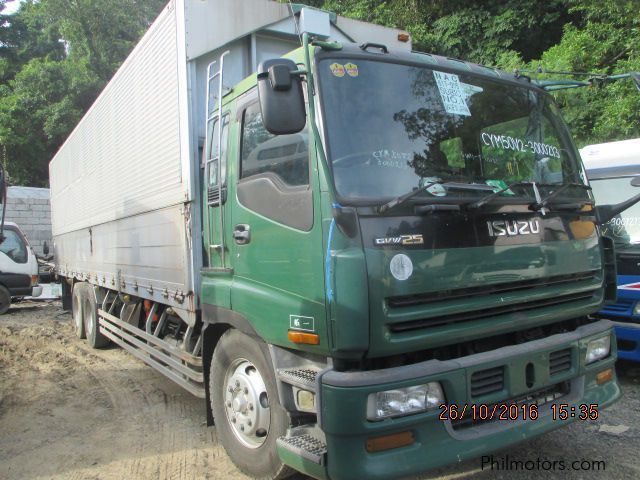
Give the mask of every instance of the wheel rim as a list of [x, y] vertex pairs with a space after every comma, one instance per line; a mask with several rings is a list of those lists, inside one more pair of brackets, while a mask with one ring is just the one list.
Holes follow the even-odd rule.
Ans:
[[249, 448], [259, 448], [266, 440], [270, 425], [270, 416], [269, 401], [265, 384], [258, 370], [252, 363], [245, 359], [237, 359], [227, 370], [225, 378], [225, 410], [228, 422], [234, 434], [243, 445]]
[[74, 296], [73, 302], [74, 301], [73, 309], [74, 317], [74, 321], [77, 331], [80, 331], [82, 327], [83, 319], [81, 313], [80, 302], [77, 296]]
[[84, 313], [86, 319], [85, 326], [86, 331], [88, 336], [92, 336], [94, 327], [93, 322], [91, 316], [91, 306], [90, 302], [86, 302], [85, 304]]

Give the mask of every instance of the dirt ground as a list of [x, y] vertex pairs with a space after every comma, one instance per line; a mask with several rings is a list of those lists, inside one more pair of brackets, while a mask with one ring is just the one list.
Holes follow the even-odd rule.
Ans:
[[[215, 428], [205, 427], [203, 403], [130, 355], [117, 348], [95, 351], [74, 336], [69, 315], [62, 311], [59, 302], [24, 302], [16, 305], [0, 319], [0, 479], [236, 479], [245, 478], [232, 464], [217, 440]], [[605, 460], [606, 471], [521, 472], [481, 470], [480, 458], [427, 473], [421, 479], [443, 479], [538, 478], [542, 475], [557, 478], [638, 479], [640, 475], [640, 366], [626, 364], [618, 372], [624, 391], [624, 398], [609, 409], [603, 411], [597, 422], [580, 422], [494, 455], [495, 459], [537, 460]]]

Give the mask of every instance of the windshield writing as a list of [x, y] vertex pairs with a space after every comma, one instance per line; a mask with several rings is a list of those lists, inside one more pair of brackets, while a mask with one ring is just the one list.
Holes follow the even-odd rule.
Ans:
[[[434, 69], [365, 60], [348, 62], [349, 68], [338, 68], [342, 63], [332, 59], [319, 62], [321, 93], [330, 161], [338, 194], [344, 199], [375, 203], [404, 194], [430, 181], [477, 183], [491, 186], [498, 190], [517, 182], [537, 182], [543, 197], [564, 183], [584, 183], [573, 149], [557, 110], [546, 95], [529, 89], [491, 81], [474, 75], [442, 72]], [[451, 191], [439, 186], [426, 191], [422, 196], [474, 197], [487, 194], [480, 191]], [[501, 193], [501, 197], [533, 197], [532, 186], [524, 184]], [[562, 196], [585, 198], [587, 194], [580, 189], [569, 189]]]

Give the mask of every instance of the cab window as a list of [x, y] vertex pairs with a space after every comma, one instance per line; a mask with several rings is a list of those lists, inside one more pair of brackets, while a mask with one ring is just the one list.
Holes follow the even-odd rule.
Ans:
[[26, 243], [20, 235], [15, 231], [10, 229], [6, 229], [3, 231], [5, 239], [0, 245], [0, 251], [6, 255], [12, 260], [17, 263], [26, 263], [28, 258]]
[[241, 179], [270, 172], [276, 175], [288, 186], [300, 186], [309, 184], [309, 170], [308, 137], [306, 128], [299, 133], [288, 135], [273, 135], [266, 130], [263, 124], [259, 104], [255, 103], [244, 111], [241, 162]]

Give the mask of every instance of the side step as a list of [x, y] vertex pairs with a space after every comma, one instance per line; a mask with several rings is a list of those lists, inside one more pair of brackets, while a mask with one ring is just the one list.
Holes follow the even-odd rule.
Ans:
[[303, 389], [315, 392], [316, 390], [316, 378], [320, 371], [313, 368], [285, 368], [281, 369], [278, 369], [278, 377], [281, 381]]
[[155, 369], [197, 397], [205, 399], [204, 379], [202, 368], [202, 359], [181, 350], [161, 339], [123, 321], [117, 317], [99, 308], [98, 312], [100, 332], [116, 344]]
[[316, 429], [304, 427], [298, 427], [290, 431], [288, 436], [283, 436], [277, 439], [277, 446], [284, 449], [294, 454], [304, 458], [318, 465], [325, 465], [327, 450], [324, 440], [318, 437], [323, 437], [322, 433]]

